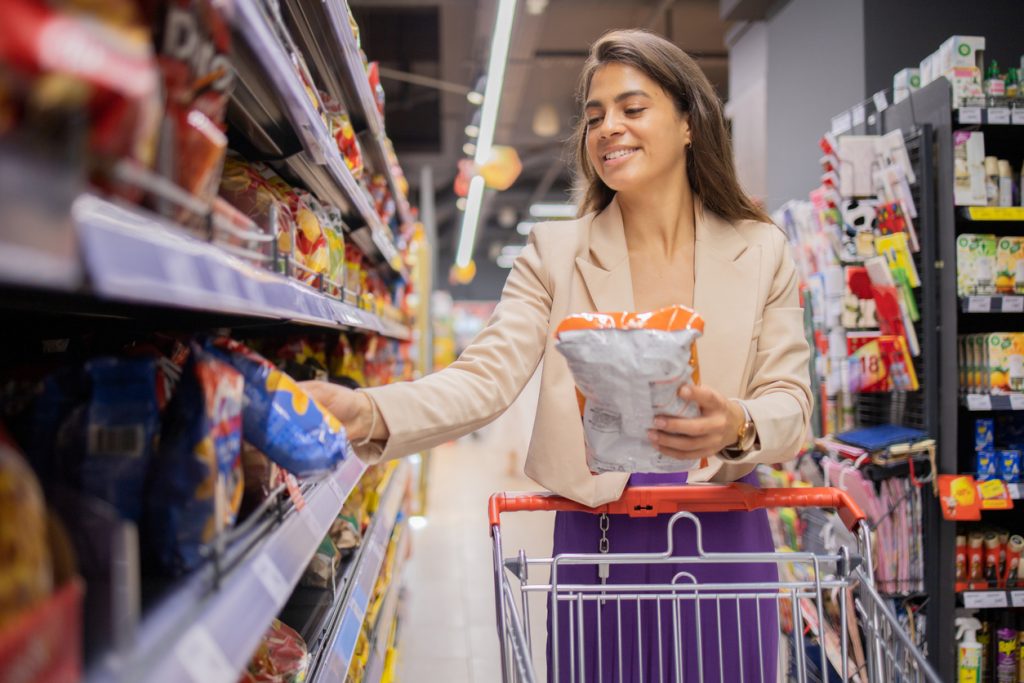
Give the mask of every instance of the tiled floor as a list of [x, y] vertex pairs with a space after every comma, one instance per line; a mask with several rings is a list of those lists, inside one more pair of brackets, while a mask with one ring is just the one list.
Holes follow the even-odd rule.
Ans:
[[[413, 555], [405, 571], [406, 598], [402, 615], [397, 681], [404, 683], [500, 683], [499, 645], [496, 633], [491, 540], [487, 520], [487, 500], [492, 491], [539, 490], [538, 486], [523, 475], [521, 462], [512, 475], [508, 473], [510, 457], [500, 443], [501, 437], [492, 431], [491, 438], [474, 436], [434, 450], [431, 462], [427, 525], [413, 532]], [[550, 554], [553, 517], [552, 513], [520, 513], [503, 518], [503, 540], [506, 557], [522, 548], [529, 555], [540, 556]], [[541, 600], [531, 608], [531, 628], [538, 669], [538, 680], [544, 680], [543, 661], [545, 630], [543, 604]]]

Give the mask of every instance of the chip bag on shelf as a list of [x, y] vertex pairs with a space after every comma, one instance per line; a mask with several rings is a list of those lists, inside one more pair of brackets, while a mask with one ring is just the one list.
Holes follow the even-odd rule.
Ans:
[[330, 470], [345, 459], [348, 443], [344, 427], [333, 415], [308, 396], [292, 379], [269, 362], [240, 343], [226, 338], [219, 338], [206, 345], [215, 355], [235, 367], [245, 377], [243, 411], [243, 438], [284, 469], [297, 476], [306, 476]]
[[358, 179], [363, 175], [364, 166], [362, 156], [356, 134], [349, 115], [343, 105], [326, 95], [322, 95], [326, 111], [329, 131], [354, 178]]
[[309, 654], [307, 646], [300, 635], [292, 628], [275, 619], [261, 641], [238, 683], [302, 683], [306, 680], [309, 664]]
[[146, 530], [144, 540], [151, 548], [150, 555], [160, 572], [175, 576], [193, 570], [203, 562], [202, 548], [212, 542], [218, 534], [233, 526], [241, 506], [244, 489], [241, 456], [243, 377], [236, 369], [195, 345], [176, 393], [165, 416], [162, 443], [154, 461], [149, 492]]
[[[276, 177], [269, 168], [261, 164], [251, 164], [235, 157], [229, 157], [226, 161], [221, 179], [220, 192], [225, 200], [257, 224], [265, 229], [272, 230], [277, 239], [277, 251], [282, 254], [291, 254], [291, 234], [294, 219], [291, 208], [282, 196], [280, 186], [271, 184], [269, 177]], [[274, 225], [270, 225], [272, 216], [277, 216]]]
[[557, 348], [565, 358], [576, 382], [586, 441], [587, 462], [592, 472], [678, 472], [693, 469], [697, 463], [675, 459], [659, 453], [647, 436], [656, 416], [667, 415], [691, 418], [699, 415], [699, 407], [678, 397], [681, 385], [700, 383], [695, 341], [703, 334], [704, 321], [696, 312], [684, 306], [673, 306], [650, 313], [582, 313], [567, 317], [557, 328]]

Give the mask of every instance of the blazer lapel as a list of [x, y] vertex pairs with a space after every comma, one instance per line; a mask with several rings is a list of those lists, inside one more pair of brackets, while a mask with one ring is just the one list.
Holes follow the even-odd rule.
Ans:
[[730, 223], [698, 205], [696, 213], [695, 272], [694, 307], [705, 321], [705, 336], [697, 343], [702, 382], [712, 385], [726, 396], [742, 397], [745, 366], [754, 329], [761, 261], [761, 246], [751, 246]]
[[576, 257], [576, 264], [596, 311], [608, 312], [633, 310], [634, 306], [631, 274], [622, 218], [616, 198], [608, 207], [593, 218], [590, 230], [590, 260], [580, 256]]

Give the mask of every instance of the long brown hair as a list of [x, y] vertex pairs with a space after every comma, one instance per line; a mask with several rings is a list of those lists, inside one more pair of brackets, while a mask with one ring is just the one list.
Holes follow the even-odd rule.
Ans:
[[[680, 114], [688, 116], [693, 140], [687, 152], [687, 175], [693, 190], [705, 208], [730, 221], [751, 220], [770, 222], [770, 218], [742, 191], [736, 176], [731, 147], [720, 100], [704, 73], [694, 60], [681, 49], [664, 38], [643, 30], [615, 30], [605, 34], [592, 45], [580, 77], [578, 97], [581, 106], [586, 100], [593, 76], [600, 67], [612, 63], [624, 64], [639, 70], [655, 82], [673, 99]], [[580, 215], [605, 209], [615, 196], [615, 191], [605, 185], [592, 166], [587, 154], [587, 119], [582, 115], [572, 138], [573, 152], [576, 169], [576, 189]]]

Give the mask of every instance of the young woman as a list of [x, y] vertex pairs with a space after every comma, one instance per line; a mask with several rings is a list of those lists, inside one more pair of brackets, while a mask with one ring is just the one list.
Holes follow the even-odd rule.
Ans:
[[[453, 366], [418, 381], [354, 392], [323, 383], [306, 387], [346, 424], [361, 456], [373, 462], [420, 451], [480, 428], [507, 409], [544, 357], [539, 404], [525, 473], [552, 491], [592, 507], [617, 499], [627, 484], [756, 481], [752, 471], [757, 463], [778, 463], [795, 457], [806, 433], [811, 407], [808, 361], [795, 269], [783, 234], [742, 192], [735, 174], [721, 103], [698, 65], [674, 44], [644, 31], [614, 31], [593, 44], [580, 81], [582, 116], [575, 138], [581, 198], [578, 220], [537, 225], [509, 276], [493, 319]], [[585, 459], [584, 437], [572, 376], [555, 346], [554, 330], [566, 315], [584, 311], [650, 311], [676, 303], [694, 307], [705, 320], [705, 334], [699, 341], [702, 386], [681, 388], [681, 395], [700, 404], [700, 418], [658, 418], [649, 437], [661, 452], [680, 459], [702, 461], [697, 468], [680, 475], [590, 474]], [[677, 638], [683, 639], [681, 665], [688, 680], [769, 681], [775, 678], [778, 627], [774, 602], [739, 601], [682, 610], [682, 635], [673, 633], [670, 611], [660, 627], [654, 606], [625, 617], [623, 646], [611, 645], [619, 622], [611, 605], [585, 615], [587, 680], [595, 680], [599, 666], [605, 680], [656, 680], [661, 665], [674, 672]], [[699, 582], [764, 582], [777, 580], [774, 565], [669, 566], [633, 567], [612, 565], [608, 583], [670, 583], [683, 570]], [[701, 513], [705, 551], [772, 551], [766, 513]], [[667, 517], [642, 519], [612, 519], [605, 533], [612, 552], [665, 551]], [[598, 515], [559, 512], [555, 522], [554, 553], [597, 552], [603, 533]], [[676, 555], [695, 554], [694, 526], [681, 522], [674, 530]], [[570, 680], [570, 644], [559, 634], [557, 680]], [[596, 568], [569, 567], [558, 580], [596, 583]], [[600, 618], [607, 642], [596, 648], [595, 628]], [[721, 654], [715, 633], [731, 646]]]

